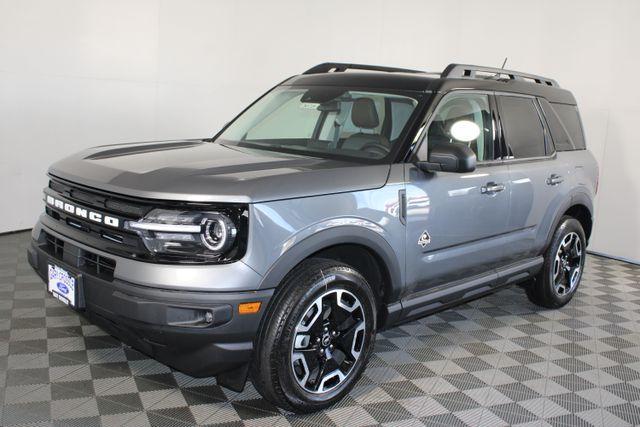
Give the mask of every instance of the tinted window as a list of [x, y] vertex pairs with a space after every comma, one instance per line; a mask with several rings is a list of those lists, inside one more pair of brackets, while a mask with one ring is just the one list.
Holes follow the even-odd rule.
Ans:
[[428, 147], [440, 144], [456, 143], [468, 145], [476, 154], [478, 161], [494, 160], [494, 133], [493, 122], [491, 118], [488, 96], [483, 94], [453, 93], [445, 98], [437, 107], [427, 133]]
[[537, 109], [533, 99], [523, 97], [499, 96], [501, 118], [509, 155], [518, 158], [540, 157], [545, 155], [545, 140], [544, 129]]
[[575, 149], [572, 141], [560, 120], [547, 100], [540, 98], [539, 101], [547, 121], [553, 140], [556, 151], [569, 151]]
[[585, 143], [581, 124], [578, 112], [577, 107], [572, 105], [552, 103], [552, 106], [558, 115], [561, 121], [572, 140], [575, 149], [585, 149]]

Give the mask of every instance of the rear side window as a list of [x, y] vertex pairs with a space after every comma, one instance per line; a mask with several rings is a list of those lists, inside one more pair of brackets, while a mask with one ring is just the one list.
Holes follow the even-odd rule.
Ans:
[[585, 144], [583, 131], [577, 107], [573, 105], [551, 103], [552, 107], [559, 117], [573, 143], [574, 149], [580, 150], [581, 149], [585, 149]]
[[508, 151], [508, 155], [517, 158], [528, 158], [545, 156], [545, 134], [541, 119], [533, 99], [524, 97], [504, 96], [499, 96], [500, 109], [501, 119]]

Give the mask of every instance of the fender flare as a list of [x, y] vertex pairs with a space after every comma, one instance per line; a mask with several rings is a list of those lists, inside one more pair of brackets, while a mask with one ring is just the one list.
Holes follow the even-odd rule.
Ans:
[[550, 243], [562, 217], [567, 210], [576, 205], [584, 205], [590, 213], [593, 223], [593, 201], [589, 194], [579, 190], [571, 194], [571, 195], [567, 200], [557, 211], [550, 230], [547, 237], [543, 250], [546, 250]]
[[570, 206], [576, 205], [580, 204], [585, 206], [589, 211], [591, 215], [592, 219], [593, 219], [594, 208], [593, 203], [593, 199], [589, 194], [584, 191], [576, 191], [571, 197], [571, 201]]
[[308, 236], [286, 250], [269, 269], [261, 281], [260, 289], [276, 288], [289, 272], [302, 261], [318, 251], [340, 244], [355, 244], [363, 246], [375, 253], [385, 264], [391, 283], [391, 291], [389, 296], [392, 301], [398, 299], [402, 286], [402, 271], [396, 253], [388, 242], [379, 234], [367, 228], [350, 225], [344, 225], [325, 229]]

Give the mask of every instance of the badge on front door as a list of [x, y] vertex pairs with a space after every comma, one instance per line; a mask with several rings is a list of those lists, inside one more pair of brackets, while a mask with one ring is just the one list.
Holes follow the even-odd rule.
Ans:
[[428, 232], [425, 230], [420, 236], [418, 240], [418, 244], [423, 248], [424, 248], [431, 242], [431, 238]]

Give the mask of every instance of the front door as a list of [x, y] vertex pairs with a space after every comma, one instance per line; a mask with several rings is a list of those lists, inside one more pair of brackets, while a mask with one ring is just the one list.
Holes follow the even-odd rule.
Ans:
[[492, 98], [490, 94], [464, 91], [454, 91], [443, 97], [434, 113], [418, 155], [421, 160], [427, 157], [425, 151], [434, 145], [451, 143], [466, 144], [477, 154], [478, 168], [470, 173], [431, 172], [425, 173], [412, 164], [405, 164], [406, 193], [406, 262], [407, 294], [424, 291], [442, 284], [492, 271], [504, 258], [503, 241], [509, 217], [510, 193], [509, 167], [497, 160], [499, 156]]

